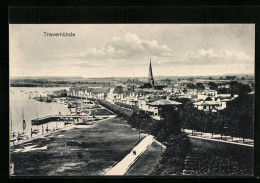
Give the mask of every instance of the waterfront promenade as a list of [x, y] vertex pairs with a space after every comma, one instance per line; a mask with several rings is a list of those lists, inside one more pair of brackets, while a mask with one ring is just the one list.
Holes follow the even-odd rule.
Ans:
[[183, 131], [188, 134], [188, 135], [190, 138], [194, 138], [206, 140], [220, 142], [232, 144], [239, 145], [243, 146], [254, 147], [254, 140], [252, 139], [244, 139], [244, 143], [242, 138], [227, 136], [222, 135], [222, 138], [220, 134], [213, 134], [213, 138], [211, 133], [197, 132], [193, 132], [193, 136], [192, 134], [192, 130], [188, 129], [184, 129]]

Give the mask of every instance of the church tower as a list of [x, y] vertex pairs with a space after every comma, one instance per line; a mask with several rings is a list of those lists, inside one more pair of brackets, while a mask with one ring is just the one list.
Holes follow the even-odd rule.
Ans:
[[152, 70], [151, 59], [150, 57], [150, 61], [149, 72], [148, 81], [152, 86], [153, 88], [154, 86], [154, 82]]

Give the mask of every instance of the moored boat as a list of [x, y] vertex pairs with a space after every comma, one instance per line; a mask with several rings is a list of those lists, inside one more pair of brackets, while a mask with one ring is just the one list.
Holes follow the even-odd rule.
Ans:
[[23, 134], [19, 134], [17, 137], [18, 142], [19, 140], [23, 140], [28, 139], [28, 135], [25, 133], [21, 133]]
[[35, 130], [32, 130], [31, 134], [32, 133], [33, 134], [37, 134], [41, 132], [37, 129], [33, 129]]

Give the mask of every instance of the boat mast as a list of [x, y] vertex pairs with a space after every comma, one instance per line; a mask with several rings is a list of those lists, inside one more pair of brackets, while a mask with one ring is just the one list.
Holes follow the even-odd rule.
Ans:
[[10, 111], [11, 115], [11, 133], [12, 131], [12, 113]]
[[24, 109], [22, 107], [22, 117], [24, 121]]
[[23, 134], [26, 127], [26, 124], [24, 118], [24, 109], [22, 107], [22, 110], [23, 122], [22, 126], [23, 124], [22, 128], [23, 126]]
[[37, 130], [38, 128], [39, 123], [38, 118], [38, 112], [36, 113], [37, 117]]

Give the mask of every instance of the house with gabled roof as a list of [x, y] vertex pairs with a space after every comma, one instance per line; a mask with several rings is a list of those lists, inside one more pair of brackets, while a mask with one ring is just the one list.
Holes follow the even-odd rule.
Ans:
[[138, 107], [143, 110], [148, 111], [150, 110], [150, 106], [148, 104], [155, 101], [162, 99], [162, 97], [151, 94], [150, 95], [146, 95], [138, 98], [137, 101], [138, 99]]
[[226, 108], [226, 103], [230, 101], [230, 99], [222, 99], [222, 101], [220, 97], [208, 97], [204, 100], [203, 100], [193, 103], [195, 108], [196, 107], [198, 110], [202, 110], [206, 112], [216, 112], [220, 110], [222, 110]]
[[161, 120], [162, 118], [162, 114], [167, 111], [175, 110], [179, 109], [177, 107], [181, 105], [182, 103], [179, 102], [166, 99], [162, 99], [160, 100], [159, 100], [152, 102], [148, 104], [150, 107], [150, 111], [154, 112], [153, 113], [152, 116], [154, 119]]

